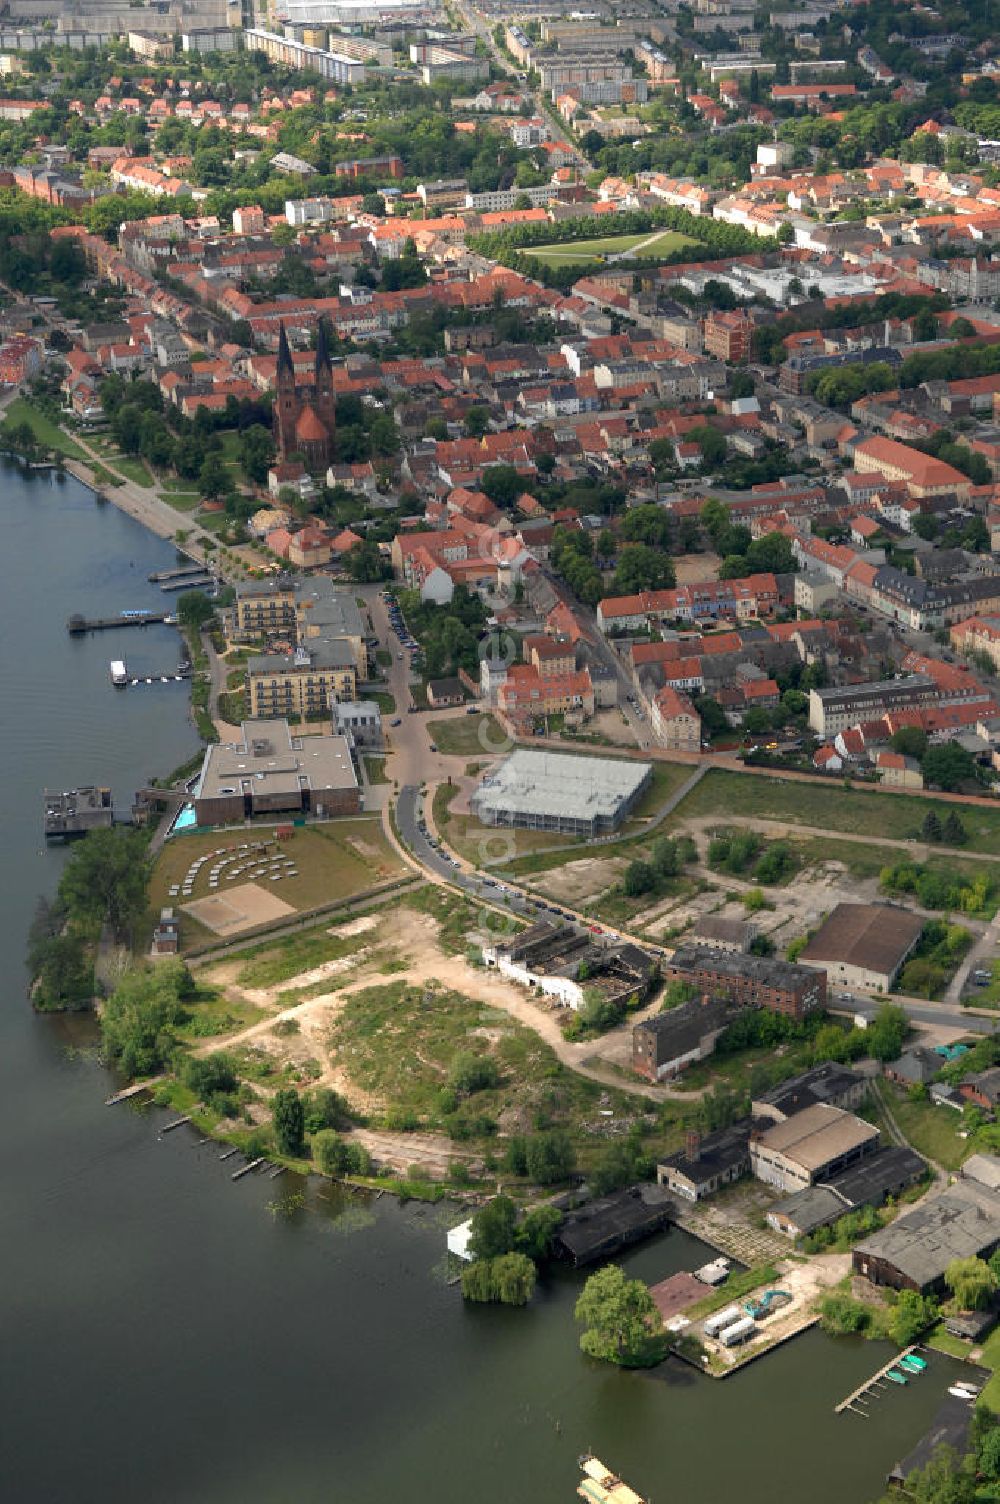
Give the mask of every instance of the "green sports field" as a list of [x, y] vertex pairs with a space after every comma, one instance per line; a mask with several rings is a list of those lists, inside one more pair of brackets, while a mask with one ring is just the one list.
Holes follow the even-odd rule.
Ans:
[[676, 231], [665, 230], [658, 232], [613, 236], [525, 248], [524, 253], [554, 268], [570, 265], [604, 265], [608, 259], [626, 252], [636, 251], [637, 259], [653, 259], [666, 256], [683, 247], [700, 245], [695, 239]]

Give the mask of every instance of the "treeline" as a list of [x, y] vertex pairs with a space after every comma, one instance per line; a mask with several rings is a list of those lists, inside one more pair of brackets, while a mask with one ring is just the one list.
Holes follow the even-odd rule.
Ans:
[[147, 910], [150, 867], [145, 833], [120, 826], [92, 832], [75, 844], [64, 866], [54, 902], [40, 897], [29, 932], [27, 958], [33, 1006], [44, 1011], [75, 1010], [89, 1006], [94, 996], [94, 958], [96, 945], [105, 924], [116, 939], [129, 934]]
[[[467, 237], [470, 249], [549, 285], [570, 285], [582, 275], [579, 264], [552, 268], [523, 253], [533, 247], [590, 240], [596, 235], [613, 236], [649, 233], [658, 228], [671, 229], [689, 236], [695, 243], [657, 257], [650, 264], [660, 265], [698, 260], [724, 259], [747, 254], [759, 254], [778, 248], [776, 239], [755, 237], [737, 226], [706, 218], [697, 218], [683, 210], [666, 206], [651, 210], [634, 210], [616, 214], [611, 224], [605, 219], [596, 221], [589, 215], [555, 224], [539, 224], [512, 226], [500, 231]], [[640, 270], [645, 263], [637, 261], [626, 265], [625, 270]]]

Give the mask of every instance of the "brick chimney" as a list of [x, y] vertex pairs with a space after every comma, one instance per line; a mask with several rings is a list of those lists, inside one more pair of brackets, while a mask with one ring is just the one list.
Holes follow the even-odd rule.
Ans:
[[688, 1130], [686, 1134], [685, 1147], [686, 1156], [689, 1162], [696, 1163], [700, 1160], [700, 1156], [701, 1134], [696, 1130]]

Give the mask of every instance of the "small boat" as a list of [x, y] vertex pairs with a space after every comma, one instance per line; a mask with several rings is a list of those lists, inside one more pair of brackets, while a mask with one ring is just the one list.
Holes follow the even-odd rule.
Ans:
[[982, 1386], [969, 1381], [957, 1381], [954, 1387], [967, 1393], [971, 1396], [977, 1396], [981, 1392]]
[[965, 1400], [966, 1402], [971, 1403], [975, 1400], [976, 1396], [975, 1392], [971, 1392], [956, 1385], [948, 1388], [948, 1394], [954, 1397]]
[[906, 1385], [908, 1381], [904, 1374], [897, 1369], [891, 1369], [887, 1371], [886, 1376], [890, 1381], [900, 1385]]
[[911, 1367], [918, 1371], [924, 1371], [927, 1367], [927, 1361], [912, 1353], [901, 1360], [906, 1366]]
[[899, 1367], [908, 1373], [919, 1375], [924, 1371], [926, 1364], [911, 1361], [908, 1357], [900, 1360]]

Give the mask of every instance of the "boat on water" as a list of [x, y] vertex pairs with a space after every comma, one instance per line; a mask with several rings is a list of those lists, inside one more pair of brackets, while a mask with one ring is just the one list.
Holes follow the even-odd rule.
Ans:
[[125, 660], [111, 660], [109, 668], [111, 683], [117, 687], [124, 687], [128, 682], [127, 664]]
[[926, 1367], [926, 1363], [919, 1360], [914, 1361], [909, 1356], [900, 1360], [900, 1368], [911, 1374], [918, 1375], [922, 1373]]
[[914, 1353], [910, 1353], [902, 1360], [906, 1365], [923, 1372], [927, 1367], [927, 1361]]
[[954, 1387], [964, 1391], [973, 1397], [978, 1396], [982, 1389], [982, 1385], [976, 1383], [971, 1381], [957, 1381]]
[[964, 1400], [969, 1403], [973, 1403], [976, 1398], [976, 1391], [971, 1391], [954, 1385], [949, 1387], [947, 1393], [952, 1396]]
[[897, 1369], [891, 1369], [887, 1371], [886, 1376], [890, 1381], [900, 1385], [906, 1385], [908, 1381], [905, 1375]]
[[579, 1458], [579, 1465], [584, 1475], [577, 1489], [577, 1496], [588, 1504], [649, 1504], [643, 1498], [596, 1457], [588, 1454]]

